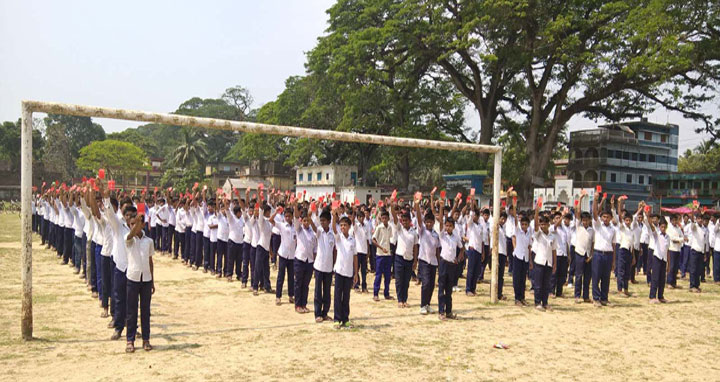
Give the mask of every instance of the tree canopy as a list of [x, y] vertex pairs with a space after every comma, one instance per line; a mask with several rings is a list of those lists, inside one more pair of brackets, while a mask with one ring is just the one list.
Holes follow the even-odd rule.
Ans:
[[147, 167], [147, 157], [143, 150], [131, 143], [114, 140], [95, 141], [80, 150], [80, 156], [77, 161], [77, 165], [80, 169], [91, 172], [95, 172], [100, 168], [104, 168], [110, 177], [129, 176]]

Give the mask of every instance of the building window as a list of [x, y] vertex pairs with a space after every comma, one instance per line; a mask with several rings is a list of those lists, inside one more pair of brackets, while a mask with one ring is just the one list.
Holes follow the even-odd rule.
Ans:
[[622, 159], [622, 154], [624, 154], [620, 151], [615, 151], [615, 158], [618, 159]]
[[623, 159], [625, 160], [629, 160], [630, 158], [630, 153], [628, 152], [623, 152]]
[[652, 139], [652, 133], [648, 132], [644, 132], [644, 140], [649, 141], [653, 140]]
[[603, 171], [601, 171], [600, 174], [600, 182], [606, 182], [607, 172]]
[[644, 162], [648, 161], [647, 160], [647, 155], [642, 153], [640, 154], [639, 155], [639, 161]]
[[673, 182], [672, 180], [672, 184], [671, 188], [676, 189], [680, 188], [679, 187], [679, 182], [678, 180], [674, 180]]
[[616, 181], [616, 173], [610, 173], [610, 182], [615, 183]]
[[660, 134], [661, 141], [662, 143], [666, 143], [667, 141], [667, 135], [662, 134], [661, 136]]
[[694, 182], [693, 187], [693, 188], [697, 190], [701, 188], [701, 182], [698, 181]]
[[654, 154], [649, 154], [649, 159], [648, 161], [652, 163], [656, 162], [656, 158]]
[[326, 173], [326, 180], [329, 180], [329, 173]]
[[320, 181], [322, 180], [322, 174], [321, 172], [317, 172], [316, 177], [317, 180]]
[[631, 184], [632, 184], [632, 174], [627, 174], [626, 177], [626, 183]]
[[582, 159], [583, 157], [582, 151], [578, 149], [579, 150], [575, 150], [575, 158], [578, 159]]
[[608, 158], [612, 158], [614, 154], [614, 150], [607, 150], [607, 154], [606, 157]]
[[307, 176], [308, 180], [307, 178], [308, 182], [310, 182], [312, 181], [312, 173], [308, 173]]
[[638, 160], [638, 154], [634, 152], [631, 155], [631, 160], [636, 161]]
[[298, 175], [298, 181], [301, 182], [303, 181], [303, 174], [301, 173], [299, 174]]
[[643, 175], [639, 175], [638, 179], [638, 183], [640, 184], [644, 184], [644, 177]]
[[680, 187], [678, 188], [682, 189], [686, 189], [686, 183], [685, 181], [681, 181], [680, 183]]

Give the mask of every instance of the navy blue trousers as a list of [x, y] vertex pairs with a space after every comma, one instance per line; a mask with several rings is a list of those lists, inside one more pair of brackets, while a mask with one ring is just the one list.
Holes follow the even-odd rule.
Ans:
[[668, 251], [668, 263], [667, 265], [670, 269], [669, 273], [667, 273], [666, 281], [667, 285], [670, 285], [674, 287], [677, 286], [677, 275], [679, 267], [680, 255], [680, 251]]
[[586, 300], [589, 299], [589, 287], [591, 279], [591, 273], [592, 267], [590, 263], [586, 262], [587, 258], [576, 253], [573, 262], [575, 264], [574, 297], [579, 298], [581, 297]]
[[454, 281], [459, 268], [458, 264], [457, 264], [441, 259], [438, 268], [438, 310], [440, 314], [448, 314], [452, 313], [452, 290]]
[[126, 338], [128, 342], [134, 342], [137, 330], [138, 310], [138, 299], [140, 303], [140, 313], [142, 336], [143, 341], [149, 341], [150, 333], [150, 314], [151, 294], [152, 281], [142, 282], [135, 282], [129, 279], [127, 282], [127, 329]]
[[650, 291], [649, 296], [650, 299], [656, 299], [654, 298], [663, 299], [664, 297], [664, 290], [666, 282], [666, 270], [667, 262], [656, 257], [653, 259], [652, 264], [653, 268], [651, 274], [652, 274]]
[[376, 256], [376, 261], [374, 285], [374, 297], [379, 295], [381, 279], [384, 278], [384, 297], [390, 297], [389, 289], [391, 272], [392, 258], [391, 256]]
[[313, 263], [296, 259], [293, 262], [294, 267], [295, 285], [294, 283], [295, 307], [306, 307], [309, 291], [309, 284], [311, 280], [313, 272]]
[[616, 258], [617, 291], [628, 290], [629, 284], [630, 269], [632, 262], [632, 255], [629, 249], [619, 248]]
[[276, 298], [281, 298], [284, 285], [285, 277], [287, 272], [288, 284], [288, 293], [289, 297], [294, 297], [295, 286], [294, 285], [295, 281], [294, 274], [294, 261], [278, 256], [278, 271], [276, 283]]
[[552, 266], [546, 265], [540, 265], [536, 263], [534, 265], [533, 263], [535, 284], [534, 299], [535, 305], [541, 305], [545, 308], [548, 304], [548, 298], [551, 286]]
[[608, 301], [609, 287], [612, 264], [613, 252], [608, 252], [594, 251], [594, 255], [592, 261], [592, 293], [594, 301]]
[[466, 288], [466, 292], [475, 293], [478, 280], [480, 276], [480, 272], [482, 264], [482, 255], [474, 249], [469, 249], [467, 252], [467, 267]]
[[127, 316], [127, 281], [125, 272], [120, 270], [116, 267], [113, 274], [113, 303], [115, 307], [114, 318], [115, 322], [114, 323], [115, 330], [120, 331], [120, 332], [125, 328]]
[[526, 279], [528, 274], [529, 266], [529, 262], [527, 262], [514, 256], [512, 257], [513, 267], [513, 271], [512, 275], [513, 283], [514, 295], [515, 301], [521, 301], [525, 300]]
[[327, 316], [330, 309], [331, 297], [332, 272], [322, 272], [314, 269], [315, 281], [314, 306], [314, 311], [315, 317], [323, 317]]
[[437, 269], [438, 267], [430, 264], [422, 260], [419, 260], [418, 271], [421, 282], [421, 306], [429, 306], [431, 302], [433, 293], [435, 286], [435, 281]]
[[407, 303], [409, 285], [412, 273], [412, 268], [413, 260], [406, 260], [400, 255], [395, 255], [394, 267], [395, 271], [395, 284], [398, 303]]
[[350, 307], [350, 296], [353, 282], [353, 278], [340, 275], [341, 274], [335, 274], [334, 297], [334, 322], [342, 323], [346, 323], [349, 321]]

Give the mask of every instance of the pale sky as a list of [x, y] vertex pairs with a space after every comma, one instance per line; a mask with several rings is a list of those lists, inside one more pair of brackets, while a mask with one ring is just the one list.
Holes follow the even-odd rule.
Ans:
[[[15, 120], [20, 116], [20, 100], [30, 99], [166, 112], [174, 111], [182, 102], [192, 97], [218, 98], [226, 88], [237, 85], [247, 87], [255, 99], [254, 108], [274, 99], [284, 90], [284, 81], [290, 76], [304, 74], [305, 53], [313, 48], [327, 26], [327, 10], [334, 0], [190, 1], [143, 1], [129, 0], [118, 2], [79, 0], [52, 1], [28, 0], [0, 0], [0, 121]], [[697, 145], [704, 137], [693, 133], [694, 123], [677, 114], [661, 110], [649, 116], [650, 121], [661, 123], [669, 122], [680, 125], [680, 152]], [[95, 119], [108, 132], [121, 131], [138, 123], [101, 119]], [[592, 128], [596, 123], [579, 117], [571, 120], [571, 129]], [[469, 110], [467, 125], [479, 128], [479, 120]]]

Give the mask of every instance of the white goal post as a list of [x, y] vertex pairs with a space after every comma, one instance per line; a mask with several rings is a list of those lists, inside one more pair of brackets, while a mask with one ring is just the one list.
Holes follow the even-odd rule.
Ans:
[[22, 301], [21, 326], [22, 339], [31, 340], [33, 328], [32, 299], [32, 254], [31, 205], [33, 197], [32, 188], [32, 113], [37, 112], [136, 121], [181, 126], [197, 127], [296, 137], [382, 145], [432, 149], [454, 151], [463, 151], [494, 154], [493, 213], [493, 230], [491, 293], [491, 303], [497, 303], [498, 247], [498, 226], [500, 210], [501, 169], [502, 165], [502, 147], [488, 145], [364, 134], [255, 123], [188, 116], [183, 115], [81, 105], [25, 100], [22, 104], [21, 153], [21, 270], [23, 292]]

